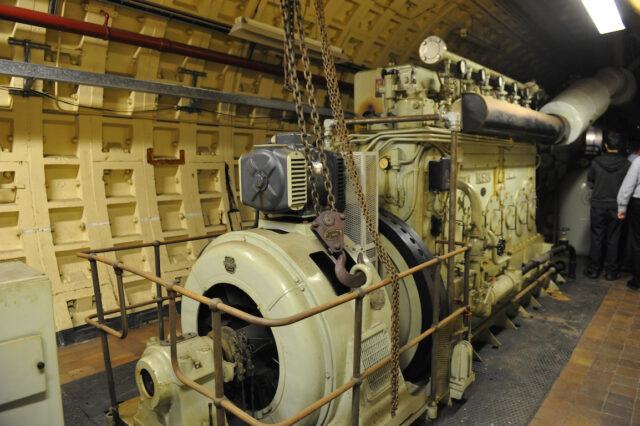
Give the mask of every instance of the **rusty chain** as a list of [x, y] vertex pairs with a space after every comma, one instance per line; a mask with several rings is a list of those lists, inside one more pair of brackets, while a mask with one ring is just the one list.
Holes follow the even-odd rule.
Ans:
[[284, 29], [285, 73], [285, 87], [293, 91], [297, 117], [304, 147], [304, 153], [307, 166], [307, 179], [311, 190], [315, 215], [319, 213], [321, 207], [319, 197], [315, 183], [316, 178], [313, 168], [310, 139], [304, 115], [302, 94], [296, 68], [295, 43], [295, 18], [297, 18], [298, 33], [307, 97], [311, 110], [314, 134], [313, 145], [318, 153], [318, 159], [321, 165], [323, 183], [327, 196], [327, 200], [330, 210], [336, 211], [333, 189], [327, 165], [323, 142], [322, 129], [318, 112], [314, 86], [311, 80], [312, 76], [304, 32], [304, 20], [300, 5], [298, 0], [280, 0], [281, 15]]
[[399, 312], [399, 291], [398, 272], [389, 255], [383, 245], [376, 224], [367, 204], [352, 150], [348, 137], [348, 133], [344, 117], [344, 111], [338, 85], [334, 60], [329, 44], [324, 13], [324, 7], [323, 0], [314, 0], [318, 26], [321, 37], [322, 54], [326, 81], [333, 115], [336, 122], [336, 128], [347, 171], [366, 223], [367, 229], [373, 240], [381, 262], [387, 275], [391, 277], [392, 285], [392, 314], [391, 353], [392, 357], [391, 374], [391, 415], [395, 416], [398, 406], [399, 392], [399, 349], [400, 345]]
[[299, 40], [301, 49], [303, 64], [303, 71], [305, 78], [309, 104], [311, 107], [311, 114], [315, 136], [315, 146], [318, 151], [319, 156], [319, 160], [321, 164], [325, 190], [327, 194], [327, 201], [331, 211], [337, 211], [335, 204], [335, 197], [333, 193], [333, 188], [329, 173], [329, 169], [327, 166], [326, 155], [323, 143], [323, 130], [320, 122], [315, 94], [315, 90], [313, 85], [307, 46], [305, 41], [304, 24], [304, 18], [299, 0], [293, 0], [296, 13]]
[[319, 208], [319, 197], [316, 188], [311, 155], [311, 147], [308, 141], [308, 134], [303, 109], [302, 95], [295, 65], [295, 55], [293, 39], [294, 26], [292, 5], [290, 0], [280, 0], [281, 15], [284, 29], [284, 49], [285, 57], [284, 61], [285, 77], [285, 87], [292, 91], [295, 103], [297, 119], [302, 141], [304, 146], [304, 154], [306, 162], [307, 181], [311, 191], [314, 209], [315, 213], [318, 214]]

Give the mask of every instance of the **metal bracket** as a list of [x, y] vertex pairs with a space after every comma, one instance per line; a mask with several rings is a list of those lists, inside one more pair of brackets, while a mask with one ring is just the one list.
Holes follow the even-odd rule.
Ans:
[[179, 150], [179, 158], [170, 158], [154, 157], [154, 148], [147, 148], [147, 163], [153, 165], [185, 165], [185, 154], [184, 150]]
[[[39, 49], [47, 51], [51, 51], [51, 46], [46, 44], [39, 43], [33, 42], [28, 39], [18, 39], [11, 37], [8, 40], [9, 45], [15, 45], [23, 47], [24, 57], [24, 62], [29, 64], [30, 60], [31, 49]], [[23, 89], [10, 89], [9, 93], [13, 95], [20, 95], [24, 97], [30, 97], [31, 88], [35, 80], [32, 78], [23, 78]]]
[[[311, 224], [311, 228], [321, 242], [332, 255], [340, 254], [334, 268], [337, 277], [340, 283], [350, 288], [358, 288], [365, 284], [366, 280], [365, 275], [361, 270], [354, 274], [349, 273], [346, 269], [346, 255], [344, 252], [344, 227], [345, 215], [335, 211], [327, 210], [320, 213], [316, 219]], [[363, 263], [362, 254], [359, 255], [358, 262]]]
[[[197, 87], [197, 82], [199, 77], [206, 77], [208, 73], [195, 70], [191, 70], [181, 67], [178, 68], [178, 73], [190, 75], [192, 76], [192, 87]], [[190, 97], [189, 102], [189, 106], [179, 106], [176, 108], [180, 111], [185, 111], [191, 113], [198, 113], [202, 109], [198, 108], [196, 99]]]
[[441, 118], [445, 123], [446, 127], [453, 131], [457, 132], [461, 131], [461, 114], [457, 112], [453, 111], [444, 112], [440, 113]]
[[532, 307], [537, 310], [543, 307], [542, 306], [542, 305], [537, 301], [535, 297], [531, 296], [529, 302]]

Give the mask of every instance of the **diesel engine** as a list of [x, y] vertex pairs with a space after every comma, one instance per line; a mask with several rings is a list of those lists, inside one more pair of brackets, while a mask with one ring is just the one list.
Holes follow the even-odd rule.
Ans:
[[[355, 79], [355, 114], [345, 151], [339, 119], [325, 121], [323, 136], [314, 139], [304, 132], [279, 135], [240, 158], [241, 201], [263, 214], [256, 228], [229, 233], [209, 243], [194, 265], [185, 288], [261, 318], [293, 318], [300, 312], [329, 304], [337, 297], [364, 290], [383, 279], [394, 280], [381, 249], [398, 272], [414, 268], [450, 251], [453, 243], [469, 252], [437, 268], [418, 270], [399, 279], [398, 295], [387, 285], [367, 294], [362, 307], [360, 372], [392, 356], [392, 351], [434, 331], [438, 331], [400, 354], [395, 416], [390, 414], [392, 371], [388, 363], [363, 379], [358, 402], [345, 392], [300, 420], [299, 424], [344, 424], [354, 405], [361, 408], [360, 424], [407, 424], [426, 411], [435, 418], [439, 402], [460, 399], [473, 381], [471, 339], [498, 342], [488, 327], [509, 324], [521, 304], [534, 303], [541, 289], [563, 279], [559, 273], [564, 269], [570, 278], [575, 272], [575, 252], [566, 240], [547, 242], [537, 230], [536, 217], [539, 202], [536, 190], [537, 145], [567, 144], [575, 140], [598, 115], [634, 84], [623, 70], [605, 70], [592, 79], [577, 82], [541, 108], [547, 96], [534, 82], [521, 83], [449, 52], [441, 39], [429, 36], [421, 46], [419, 55], [428, 68], [406, 64], [359, 72]], [[224, 395], [245, 412], [264, 423], [282, 422], [354, 379], [354, 304], [343, 304], [286, 326], [270, 327], [249, 323], [237, 315], [223, 314]], [[195, 364], [199, 351], [207, 353], [213, 326], [209, 307], [191, 298], [182, 299], [182, 326], [186, 341], [203, 341], [202, 345], [182, 343], [185, 364]], [[153, 411], [159, 423], [165, 423], [175, 411], [168, 402], [153, 407], [150, 389], [157, 389], [167, 359], [160, 349], [149, 347], [137, 369], [143, 404], [139, 417]], [[189, 418], [204, 422], [211, 412], [203, 403], [185, 411], [179, 385], [174, 383], [173, 404], [178, 404]], [[211, 365], [202, 363], [193, 373], [204, 385], [212, 385]], [[457, 310], [466, 314], [434, 328], [434, 324]], [[241, 424], [241, 419], [227, 412], [228, 424]], [[373, 240], [370, 215], [381, 244]], [[568, 261], [555, 262], [561, 253], [568, 253]], [[394, 331], [394, 313], [400, 318]]]

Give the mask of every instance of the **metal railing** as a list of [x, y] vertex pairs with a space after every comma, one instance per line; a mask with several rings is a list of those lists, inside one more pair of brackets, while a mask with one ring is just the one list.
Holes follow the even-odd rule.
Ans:
[[[123, 245], [115, 247], [90, 250], [78, 253], [77, 257], [89, 259], [96, 307], [96, 313], [86, 317], [85, 322], [97, 328], [100, 332], [101, 341], [111, 407], [110, 414], [118, 418], [118, 406], [107, 334], [122, 340], [128, 336], [128, 318], [125, 311], [154, 304], [156, 305], [158, 325], [158, 338], [163, 341], [165, 335], [164, 326], [163, 303], [171, 298], [162, 296], [162, 285], [156, 282], [156, 297], [150, 300], [129, 305], [125, 304], [123, 276], [123, 269], [154, 282], [161, 277], [161, 266], [160, 247], [166, 245], [215, 238], [225, 232], [221, 232], [206, 235], [145, 243]], [[155, 275], [138, 269], [129, 267], [118, 260], [112, 260], [96, 255], [104, 253], [143, 248], [154, 247], [154, 257]], [[112, 266], [116, 277], [119, 308], [104, 311], [99, 275], [97, 265], [98, 261]], [[105, 316], [120, 313], [121, 324], [122, 330], [118, 331], [105, 324]], [[97, 323], [94, 318], [98, 319]]]
[[[252, 324], [270, 327], [280, 327], [290, 325], [310, 317], [324, 312], [353, 300], [355, 304], [353, 344], [353, 371], [350, 380], [278, 425], [293, 425], [330, 402], [348, 390], [352, 389], [352, 403], [351, 424], [357, 425], [359, 421], [360, 386], [363, 380], [391, 362], [391, 354], [364, 371], [360, 372], [362, 340], [363, 299], [369, 294], [390, 284], [390, 277], [364, 288], [359, 288], [314, 307], [287, 317], [279, 318], [265, 318], [255, 316], [224, 303], [218, 298], [213, 299], [186, 289], [175, 282], [162, 279], [159, 248], [164, 245], [213, 238], [219, 234], [124, 246], [113, 248], [86, 251], [76, 254], [90, 261], [97, 313], [87, 316], [85, 321], [100, 331], [111, 406], [109, 411], [115, 420], [119, 419], [118, 405], [109, 351], [108, 335], [121, 339], [126, 338], [128, 331], [127, 310], [154, 304], [158, 307], [159, 339], [164, 340], [163, 319], [163, 302], [169, 300], [169, 340], [172, 366], [175, 375], [182, 383], [213, 401], [216, 407], [216, 426], [225, 425], [225, 409], [249, 425], [265, 425], [238, 407], [224, 395], [222, 362], [223, 358], [222, 349], [221, 314], [225, 313]], [[468, 302], [469, 282], [469, 243], [455, 243], [459, 248], [403, 271], [397, 275], [401, 279], [430, 267], [437, 267], [432, 326], [400, 347], [400, 354], [404, 353], [460, 316], [469, 312]], [[192, 299], [210, 307], [213, 328], [214, 386], [213, 391], [186, 377], [179, 367], [177, 356], [177, 322], [176, 299], [178, 295]], [[464, 253], [464, 298], [460, 307], [454, 310], [446, 317], [440, 320], [439, 305], [440, 267], [442, 262], [451, 258], [450, 263], [454, 263], [454, 257]], [[150, 300], [126, 306], [124, 298], [123, 270], [135, 274], [156, 284], [157, 296]], [[105, 258], [99, 254], [143, 247], [154, 247], [156, 275], [125, 264], [121, 261]], [[104, 311], [103, 307], [97, 266], [97, 262], [112, 266], [116, 276], [119, 308]], [[105, 325], [105, 315], [119, 313], [122, 321], [120, 331]], [[470, 333], [469, 315], [463, 315], [467, 337]], [[436, 371], [436, 355], [432, 355], [432, 372]], [[162, 288], [167, 289], [167, 296], [162, 297]], [[432, 381], [432, 395], [434, 390]]]

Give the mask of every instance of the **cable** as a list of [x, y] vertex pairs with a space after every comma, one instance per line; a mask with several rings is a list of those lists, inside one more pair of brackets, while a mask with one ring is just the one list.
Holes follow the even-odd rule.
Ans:
[[[205, 112], [230, 118], [227, 122], [222, 121], [216, 125], [240, 128], [250, 128], [255, 130], [276, 131], [282, 131], [282, 126], [277, 126], [283, 122], [283, 118], [275, 116], [261, 116], [255, 117], [243, 116], [211, 110], [204, 108], [199, 108], [199, 112]], [[138, 114], [177, 110], [178, 105], [170, 105], [146, 109], [132, 110], [121, 110], [102, 107], [86, 106], [77, 104], [55, 96], [43, 91], [31, 89], [27, 93], [33, 96], [38, 96], [52, 100], [56, 102], [79, 108], [87, 109], [104, 113], [119, 114]], [[19, 88], [8, 86], [0, 86], [0, 90], [20, 90]], [[259, 127], [252, 124], [256, 120], [262, 120], [263, 126]], [[268, 125], [274, 123], [273, 127]]]
[[[103, 112], [118, 113], [143, 113], [164, 111], [171, 110], [176, 110], [178, 106], [170, 105], [159, 107], [155, 107], [146, 109], [134, 110], [121, 110], [102, 107], [98, 107], [82, 105], [60, 98], [43, 91], [39, 91], [34, 89], [30, 89], [27, 94], [43, 97], [68, 105], [78, 108], [84, 108]], [[234, 114], [226, 113], [214, 110], [210, 110], [205, 108], [199, 108], [197, 110], [228, 117], [243, 119], [248, 121], [257, 120], [265, 120], [282, 121], [282, 117], [272, 116], [241, 116]], [[0, 86], [0, 89], [5, 90], [21, 90], [17, 88], [9, 86]]]

